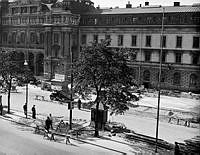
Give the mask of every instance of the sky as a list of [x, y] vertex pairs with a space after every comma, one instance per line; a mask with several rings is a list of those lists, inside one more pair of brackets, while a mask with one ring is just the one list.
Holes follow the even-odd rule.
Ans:
[[125, 8], [126, 4], [130, 1], [130, 2], [134, 8], [135, 7], [136, 7], [140, 5], [141, 3], [143, 7], [145, 5], [143, 4], [147, 1], [149, 2], [149, 5], [156, 5], [169, 6], [173, 6], [173, 3], [176, 2], [180, 2], [180, 5], [192, 5], [194, 3], [200, 3], [200, 1], [199, 0], [90, 0], [93, 2], [94, 2], [95, 7], [98, 7], [96, 6], [100, 5], [100, 7], [115, 7], [117, 6], [121, 8]]
[[[180, 5], [192, 5], [194, 3], [200, 3], [200, 1], [199, 0], [92, 0], [90, 1], [94, 2], [94, 6], [97, 7], [98, 5], [103, 8], [106, 7], [110, 8], [110, 7], [114, 8], [115, 7], [125, 8], [127, 3], [129, 2], [127, 1], [130, 1], [130, 4], [132, 4], [132, 7], [136, 7], [140, 5], [141, 3], [143, 7], [145, 3], [145, 2], [149, 1], [149, 5], [156, 5], [169, 6], [173, 6], [173, 3], [176, 2], [180, 2]], [[9, 0], [11, 2], [15, 0]], [[61, 1], [63, 0], [58, 0]]]

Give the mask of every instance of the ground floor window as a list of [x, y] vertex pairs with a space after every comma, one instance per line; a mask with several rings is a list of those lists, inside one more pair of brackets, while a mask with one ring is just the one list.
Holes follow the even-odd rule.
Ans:
[[190, 86], [196, 86], [198, 77], [197, 76], [196, 74], [191, 74], [190, 77]]
[[173, 80], [173, 84], [176, 85], [180, 85], [181, 76], [180, 73], [176, 72], [175, 74], [174, 72]]
[[143, 74], [143, 77], [144, 81], [150, 81], [150, 71], [149, 70], [145, 70]]

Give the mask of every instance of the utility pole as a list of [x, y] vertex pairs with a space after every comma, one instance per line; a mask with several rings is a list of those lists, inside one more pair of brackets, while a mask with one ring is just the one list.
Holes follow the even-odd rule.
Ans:
[[138, 74], [138, 82], [139, 84], [137, 85], [141, 86], [141, 73], [142, 59], [142, 38], [143, 34], [142, 36], [143, 32], [143, 26], [140, 33], [140, 45], [139, 49], [140, 57], [139, 67]]
[[53, 76], [53, 61], [52, 63], [53, 59], [52, 61], [53, 57], [52, 59], [53, 55], [52, 49], [53, 39], [53, 17], [52, 8], [50, 11], [51, 21], [50, 29], [51, 27], [50, 32], [50, 38], [51, 36], [50, 40], [50, 44], [51, 48], [50, 53], [50, 80], [52, 80]]
[[162, 68], [162, 61], [163, 45], [163, 39], [164, 23], [164, 14], [165, 10], [163, 6], [162, 22], [161, 29], [161, 33], [160, 37], [161, 35], [160, 50], [160, 57], [159, 72], [158, 87], [158, 102], [157, 113], [157, 117], [156, 132], [156, 140], [155, 153], [157, 153], [158, 141], [158, 133], [159, 121], [159, 117], [160, 101], [160, 92], [161, 88], [160, 84], [161, 80]]
[[70, 99], [70, 104], [69, 102], [70, 106], [69, 105], [70, 109], [70, 117], [69, 117], [70, 131], [72, 128], [72, 109], [73, 95], [73, 53], [71, 49], [71, 39], [70, 41], [71, 37], [71, 35], [69, 32], [69, 49], [70, 57], [70, 61], [71, 65], [70, 63], [71, 67], [70, 65], [71, 72], [70, 75], [71, 73], [70, 79], [71, 85], [70, 92], [71, 90]]

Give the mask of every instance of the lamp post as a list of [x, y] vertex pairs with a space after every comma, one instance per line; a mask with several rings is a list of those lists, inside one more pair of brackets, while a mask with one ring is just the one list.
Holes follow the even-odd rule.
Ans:
[[25, 69], [26, 73], [25, 71], [26, 85], [26, 93], [25, 97], [26, 95], [25, 99], [26, 111], [26, 117], [27, 119], [28, 111], [28, 107], [27, 109], [28, 101], [28, 81], [27, 72], [28, 64], [26, 60], [25, 61], [24, 63]]
[[158, 131], [159, 121], [159, 117], [160, 101], [160, 93], [161, 87], [160, 85], [161, 81], [162, 65], [162, 61], [163, 45], [163, 39], [164, 23], [164, 15], [165, 9], [163, 8], [162, 20], [161, 31], [161, 36], [160, 34], [161, 38], [160, 51], [160, 57], [159, 72], [158, 87], [158, 102], [157, 113], [157, 117], [156, 132], [156, 145], [155, 152], [157, 155], [158, 140]]
[[8, 92], [8, 113], [10, 113], [10, 97], [11, 91], [12, 81], [12, 77], [13, 76], [9, 75], [9, 79]]

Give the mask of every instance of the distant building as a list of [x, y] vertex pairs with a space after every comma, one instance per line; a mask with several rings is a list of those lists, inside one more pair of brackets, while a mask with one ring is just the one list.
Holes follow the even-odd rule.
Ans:
[[124, 48], [129, 51], [129, 62], [135, 73], [135, 79], [139, 85], [141, 84], [148, 88], [157, 88], [161, 46], [161, 41], [162, 19], [164, 19], [162, 45], [163, 52], [162, 57], [162, 66], [161, 87], [164, 89], [172, 89], [186, 91], [200, 91], [200, 8], [198, 4], [187, 6], [182, 6], [179, 2], [175, 2], [173, 6], [151, 6], [146, 1], [145, 6], [133, 7], [129, 2], [125, 8], [111, 8], [107, 9], [95, 8], [93, 4], [90, 0], [63, 0], [62, 2], [43, 0], [17, 0], [14, 2], [10, 2], [3, 0], [1, 2], [0, 51], [17, 51], [22, 60], [28, 60], [29, 66], [36, 76], [41, 75], [56, 85], [60, 84], [66, 88], [70, 75], [71, 55], [73, 52], [73, 59], [77, 59], [82, 45], [89, 45], [94, 41], [99, 42], [103, 39], [107, 38], [111, 39], [110, 47], [116, 49]]

